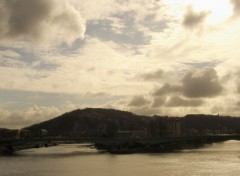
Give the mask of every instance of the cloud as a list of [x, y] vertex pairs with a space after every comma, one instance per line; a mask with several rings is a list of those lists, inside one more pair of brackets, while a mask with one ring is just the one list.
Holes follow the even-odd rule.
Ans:
[[[78, 5], [84, 15], [88, 20], [86, 34], [95, 37], [99, 38], [106, 41], [112, 41], [120, 45], [132, 45], [136, 45], [133, 47], [139, 47], [143, 45], [149, 44], [152, 38], [152, 31], [158, 32], [162, 31], [167, 28], [167, 21], [163, 13], [164, 9], [163, 6], [163, 2], [158, 2], [154, 0], [142, 1], [132, 0], [134, 1], [102, 0], [96, 7], [96, 2], [93, 0], [88, 1], [79, 3]], [[89, 8], [92, 11], [89, 14]]]
[[131, 107], [130, 109], [126, 109], [129, 111], [139, 115], [143, 115], [150, 116], [155, 115], [159, 114], [157, 115], [161, 114], [161, 110], [157, 108], [153, 108], [139, 107]]
[[175, 94], [182, 95], [189, 98], [209, 98], [219, 96], [223, 89], [223, 87], [220, 82], [216, 71], [212, 68], [203, 68], [205, 69], [201, 69], [187, 72], [183, 77], [180, 82], [179, 84], [173, 84], [165, 83], [164, 85], [157, 89], [153, 91], [152, 95], [155, 97], [162, 96], [169, 96]]
[[17, 39], [19, 40], [30, 41], [37, 43], [56, 42], [60, 43], [63, 42], [70, 43], [74, 41], [78, 38], [83, 37], [85, 29], [84, 21], [81, 16], [79, 12], [65, 0], [2, 0], [0, 3], [0, 16], [1, 20], [0, 25], [0, 39], [13, 41]]
[[100, 92], [94, 93], [90, 92], [86, 92], [83, 96], [86, 98], [94, 98], [92, 99], [98, 98], [111, 96], [111, 95], [105, 92]]
[[145, 97], [140, 95], [141, 96], [134, 96], [128, 105], [128, 106], [139, 107], [144, 106], [148, 104], [149, 104], [149, 102]]
[[142, 45], [150, 42], [150, 36], [147, 35], [137, 27], [137, 23], [135, 18], [135, 14], [132, 12], [125, 12], [127, 13], [119, 14], [115, 14], [110, 18], [98, 20], [94, 20], [88, 21], [87, 26], [86, 34], [93, 37], [96, 37], [102, 40], [107, 41], [112, 41], [120, 45], [120, 44], [124, 45], [128, 44], [133, 45]]
[[45, 97], [38, 95], [40, 94], [35, 94], [33, 95], [32, 95], [28, 97], [27, 98], [28, 101], [32, 101], [35, 102], [33, 101], [43, 100], [44, 98]]
[[163, 70], [158, 70], [152, 73], [146, 73], [139, 76], [145, 81], [157, 81], [164, 78], [165, 76], [165, 74]]
[[239, 15], [240, 13], [240, 1], [238, 0], [231, 0], [231, 2], [233, 5], [234, 14], [237, 15]]
[[24, 65], [26, 64], [22, 61], [21, 60], [21, 55], [18, 53], [12, 50], [8, 49], [4, 50], [0, 50], [0, 67], [14, 67], [18, 68], [26, 66]]
[[171, 107], [195, 107], [200, 106], [204, 103], [203, 100], [197, 99], [188, 99], [182, 98], [178, 96], [174, 96], [172, 97], [167, 101], [166, 106]]
[[187, 97], [195, 98], [204, 97], [214, 97], [218, 95], [222, 92], [223, 88], [218, 78], [217, 72], [212, 68], [208, 68], [200, 70], [192, 71], [191, 71], [186, 74], [182, 80], [183, 92], [183, 94]]
[[42, 106], [38, 106], [34, 105], [36, 106], [29, 107], [25, 109], [21, 110], [7, 111], [9, 110], [1, 109], [0, 107], [0, 121], [1, 127], [12, 128], [20, 128], [47, 120], [51, 118], [53, 118], [61, 114], [60, 110], [58, 108], [51, 106], [53, 107]]
[[182, 88], [181, 85], [174, 85], [167, 83], [165, 84], [160, 88], [156, 90], [153, 92], [153, 96], [161, 96], [170, 94], [180, 92], [182, 92]]
[[0, 50], [0, 56], [1, 60], [3, 58], [9, 58], [18, 59], [22, 56], [20, 54], [9, 49], [7, 50]]
[[234, 80], [234, 86], [235, 84], [234, 89], [235, 91], [233, 92], [238, 92], [236, 93], [240, 94], [240, 74], [239, 67], [237, 67], [238, 70], [234, 72], [227, 77], [228, 80], [226, 81], [228, 81], [232, 79]]
[[200, 69], [212, 67], [211, 68], [217, 67], [216, 66], [222, 62], [217, 60], [212, 60], [210, 61], [195, 61], [187, 62], [183, 62], [184, 65], [189, 66], [190, 66], [190, 68]]
[[184, 19], [182, 23], [185, 27], [189, 28], [193, 28], [199, 25], [204, 22], [205, 19], [208, 14], [207, 12], [194, 12], [192, 8], [190, 7], [188, 7], [187, 11], [184, 17]]
[[154, 97], [151, 107], [154, 108], [160, 107], [164, 105], [166, 100], [166, 97]]
[[238, 83], [237, 86], [237, 93], [240, 94], [240, 83]]

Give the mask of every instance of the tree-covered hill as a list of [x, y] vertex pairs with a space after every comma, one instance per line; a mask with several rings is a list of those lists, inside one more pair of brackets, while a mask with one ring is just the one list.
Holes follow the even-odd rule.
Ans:
[[53, 119], [37, 124], [24, 128], [34, 132], [38, 131], [42, 129], [46, 129], [50, 135], [58, 135], [56, 134], [65, 135], [74, 135], [99, 136], [103, 135], [110, 136], [118, 130], [139, 130], [143, 129], [147, 127], [150, 119], [145, 116], [139, 116], [129, 112], [110, 109], [99, 109], [87, 108], [85, 109], [80, 109], [69, 112], [62, 115]]

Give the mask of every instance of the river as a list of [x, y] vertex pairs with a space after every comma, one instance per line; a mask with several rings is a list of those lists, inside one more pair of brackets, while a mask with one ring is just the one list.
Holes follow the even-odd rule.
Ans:
[[99, 152], [94, 149], [79, 144], [61, 145], [53, 147], [33, 149], [18, 151], [16, 156], [8, 157], [0, 156], [0, 175], [3, 176], [240, 176], [240, 141], [235, 141], [231, 140], [225, 142], [208, 145], [202, 148], [169, 153], [151, 154], [137, 154], [113, 155]]

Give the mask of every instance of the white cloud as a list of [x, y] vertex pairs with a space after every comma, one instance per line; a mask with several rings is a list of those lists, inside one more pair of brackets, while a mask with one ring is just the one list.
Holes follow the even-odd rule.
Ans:
[[[152, 11], [159, 13], [161, 15], [162, 11], [156, 11], [159, 10], [158, 8], [163, 6], [163, 3], [161, 1], [149, 0], [148, 1], [142, 0], [130, 0], [132, 1], [124, 0], [102, 0], [96, 3], [96, 1], [94, 0], [90, 0], [81, 2], [78, 0], [68, 0], [73, 4], [81, 11], [83, 16], [88, 20], [99, 19], [103, 19], [112, 15], [113, 14], [118, 14], [123, 13], [128, 11], [132, 11], [136, 13], [135, 17], [139, 20], [143, 19], [147, 14], [150, 14], [154, 12]], [[159, 14], [159, 18], [162, 18], [161, 17]]]
[[22, 56], [20, 54], [9, 49], [8, 50], [4, 50], [0, 51], [0, 57], [1, 59], [8, 58], [13, 58], [18, 59]]
[[12, 128], [20, 128], [24, 127], [47, 120], [51, 118], [53, 118], [61, 114], [61, 112], [58, 108], [54, 107], [36, 106], [36, 105], [22, 110], [18, 110], [10, 111], [3, 109], [0, 108], [0, 119], [1, 127]]

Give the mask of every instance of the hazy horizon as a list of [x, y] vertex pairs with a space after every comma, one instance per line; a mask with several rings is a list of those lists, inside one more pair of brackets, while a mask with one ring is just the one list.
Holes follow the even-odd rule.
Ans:
[[99, 1], [91, 0], [86, 1], [78, 0], [0, 0], [0, 93], [0, 127], [17, 128], [44, 121], [75, 109], [88, 107], [99, 108], [112, 108], [144, 115], [158, 115], [181, 116], [188, 114], [216, 114], [238, 116], [240, 112], [240, 78], [239, 51], [240, 7], [238, 0], [199, 1], [191, 0], [184, 0], [180, 1], [172, 0], [103, 0]]

